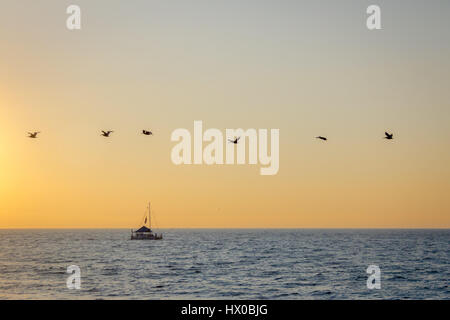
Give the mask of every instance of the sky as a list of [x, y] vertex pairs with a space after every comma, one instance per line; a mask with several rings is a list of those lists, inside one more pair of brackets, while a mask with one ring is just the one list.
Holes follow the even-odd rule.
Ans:
[[[450, 104], [450, 3], [446, 0], [424, 1], [330, 1], [180, 1], [48, 1], [2, 0], [0, 11], [0, 228], [138, 228], [148, 201], [153, 203], [155, 227], [168, 228], [450, 228]], [[260, 176], [259, 165], [174, 165], [171, 160], [171, 133], [178, 128], [193, 130], [194, 120], [202, 120], [204, 128], [280, 129], [280, 168], [277, 175]], [[70, 31], [66, 28], [66, 8], [73, 3], [79, 5], [82, 13], [82, 30]], [[377, 3], [381, 8], [382, 30], [366, 29], [366, 7]], [[38, 139], [27, 139], [28, 131], [42, 131]], [[101, 138], [100, 130], [115, 130], [109, 139]], [[153, 130], [155, 136], [147, 137], [139, 134], [143, 128]], [[394, 132], [394, 141], [383, 140], [384, 131]], [[319, 135], [329, 137], [327, 143], [314, 139]]]

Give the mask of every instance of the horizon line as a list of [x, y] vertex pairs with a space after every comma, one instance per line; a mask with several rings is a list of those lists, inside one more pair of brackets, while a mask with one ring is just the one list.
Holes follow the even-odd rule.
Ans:
[[[160, 227], [152, 229], [176, 229], [180, 230], [193, 229], [218, 230], [240, 230], [238, 229], [247, 230], [450, 230], [450, 227]], [[103, 230], [107, 229], [112, 230], [132, 230], [136, 228], [120, 227], [0, 227], [0, 230]]]

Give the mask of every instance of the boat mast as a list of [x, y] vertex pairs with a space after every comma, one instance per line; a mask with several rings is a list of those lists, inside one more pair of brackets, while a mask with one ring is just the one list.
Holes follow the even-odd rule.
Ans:
[[149, 201], [148, 208], [148, 217], [149, 225], [149, 229], [151, 229], [151, 214], [150, 203]]

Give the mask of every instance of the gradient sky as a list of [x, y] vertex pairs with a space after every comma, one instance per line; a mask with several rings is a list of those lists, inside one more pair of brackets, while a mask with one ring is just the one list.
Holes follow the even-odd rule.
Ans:
[[[0, 228], [138, 227], [147, 202], [152, 201], [158, 227], [246, 227], [450, 228], [450, 4], [449, 0], [421, 1], [183, 1], [46, 1], [2, 0], [0, 9]], [[204, 128], [280, 128], [280, 172], [274, 176], [259, 176], [259, 166], [175, 166], [170, 159], [172, 130], [179, 128], [192, 129], [194, 120], [203, 120]], [[82, 8], [82, 31], [68, 31], [65, 25], [66, 7], [76, 3]], [[366, 7], [377, 3], [382, 9], [382, 30], [370, 31], [366, 28]], [[26, 131], [43, 131], [38, 140], [27, 139]], [[116, 130], [109, 140], [99, 136], [102, 129]], [[394, 132], [395, 141], [382, 140], [385, 129]], [[155, 130], [152, 138], [138, 134], [142, 128]], [[318, 134], [330, 137], [326, 144], [313, 138]]]

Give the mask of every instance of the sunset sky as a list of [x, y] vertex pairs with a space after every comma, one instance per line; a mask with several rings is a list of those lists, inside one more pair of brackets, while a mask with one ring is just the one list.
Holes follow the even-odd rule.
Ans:
[[[0, 7], [0, 228], [138, 228], [148, 200], [153, 202], [157, 227], [266, 228], [450, 228], [450, 4], [449, 0], [413, 1], [205, 1], [55, 1], [2, 0]], [[276, 176], [260, 176], [259, 165], [174, 165], [171, 160], [171, 132], [179, 127], [193, 130], [193, 120], [202, 120], [204, 128], [280, 129], [280, 170]], [[369, 31], [366, 27], [366, 7], [371, 4], [381, 5], [383, 30]], [[82, 12], [82, 30], [69, 32], [66, 27], [66, 8], [71, 4], [80, 5]], [[28, 131], [42, 131], [38, 139], [27, 139]], [[394, 132], [394, 141], [383, 140], [385, 130]], [[100, 130], [115, 130], [109, 139], [100, 136]], [[142, 129], [153, 129], [154, 137], [139, 134]], [[327, 136], [329, 141], [323, 142], [314, 138], [319, 135]]]

